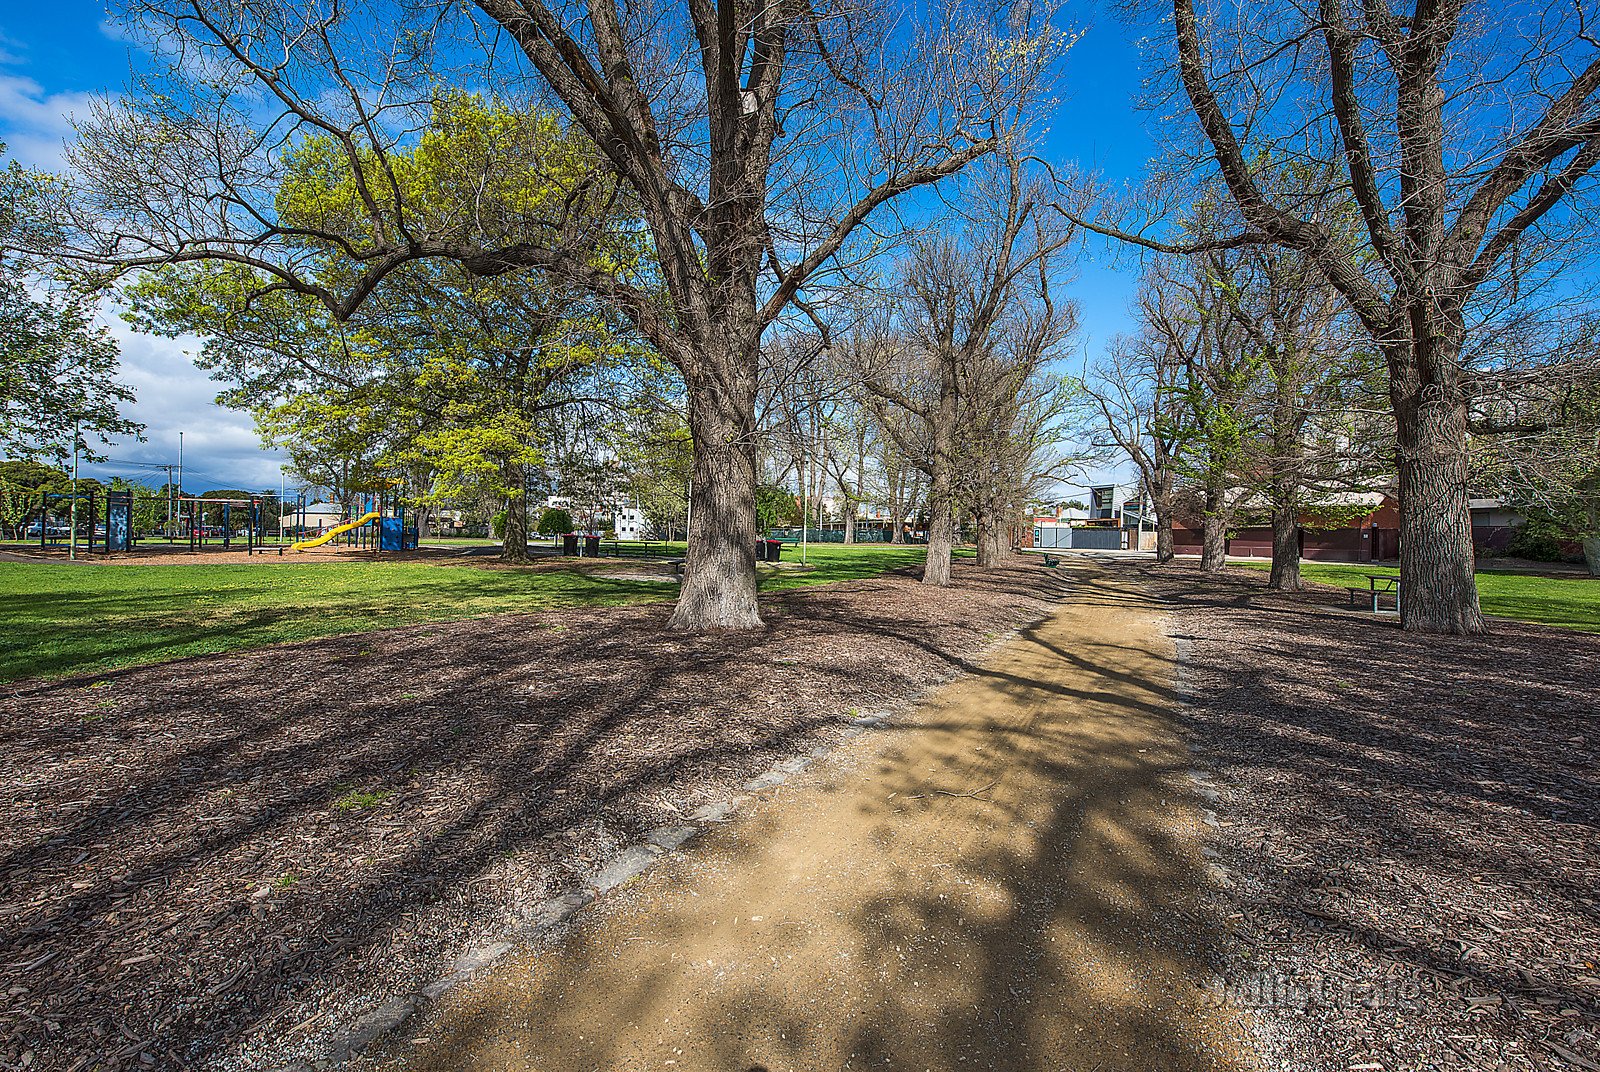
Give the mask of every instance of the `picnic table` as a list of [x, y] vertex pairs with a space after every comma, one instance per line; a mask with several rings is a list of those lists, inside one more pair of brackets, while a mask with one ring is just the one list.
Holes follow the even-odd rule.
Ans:
[[1364, 575], [1368, 581], [1368, 589], [1347, 586], [1351, 606], [1355, 606], [1355, 598], [1358, 594], [1370, 597], [1372, 611], [1376, 613], [1380, 608], [1380, 597], [1387, 593], [1393, 593], [1397, 611], [1399, 607], [1400, 593], [1400, 578], [1391, 574], [1373, 574], [1369, 573]]

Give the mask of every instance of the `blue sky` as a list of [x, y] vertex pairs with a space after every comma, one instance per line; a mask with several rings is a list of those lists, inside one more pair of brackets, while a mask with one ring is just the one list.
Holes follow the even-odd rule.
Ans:
[[[33, 167], [57, 167], [63, 143], [72, 136], [69, 118], [95, 94], [118, 92], [144, 53], [116, 35], [100, 4], [71, 0], [34, 4], [11, 0], [0, 15], [0, 136], [14, 157]], [[113, 446], [110, 456], [130, 462], [176, 462], [179, 430], [183, 431], [188, 486], [277, 487], [278, 455], [261, 449], [248, 417], [213, 405], [216, 385], [192, 366], [188, 354], [197, 348], [197, 340], [166, 340], [132, 334], [117, 320], [110, 324], [122, 344], [124, 377], [136, 390], [138, 401], [132, 415], [148, 426], [148, 442]], [[1128, 29], [1109, 15], [1082, 9], [1075, 16], [1085, 32], [1067, 61], [1061, 101], [1042, 154], [1058, 163], [1074, 162], [1101, 170], [1110, 183], [1136, 182], [1155, 148], [1132, 102], [1140, 81], [1140, 57]], [[1111, 336], [1125, 328], [1138, 268], [1128, 257], [1118, 264], [1104, 246], [1092, 247], [1070, 292], [1082, 309], [1081, 351], [1093, 357]]]

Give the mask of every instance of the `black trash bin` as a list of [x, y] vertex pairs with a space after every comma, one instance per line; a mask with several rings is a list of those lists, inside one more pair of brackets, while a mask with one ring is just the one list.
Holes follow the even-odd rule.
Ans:
[[774, 539], [766, 539], [758, 542], [758, 552], [763, 549], [765, 553], [764, 561], [773, 562], [779, 562], [781, 558], [782, 541]]
[[600, 535], [589, 534], [584, 536], [584, 555], [588, 557], [599, 557], [600, 553]]
[[578, 536], [574, 533], [567, 533], [562, 535], [561, 539], [562, 543], [562, 554], [569, 556], [576, 556], [579, 554], [578, 545]]
[[763, 562], [767, 561], [767, 541], [759, 538], [755, 542], [754, 549], [755, 559], [759, 562]]

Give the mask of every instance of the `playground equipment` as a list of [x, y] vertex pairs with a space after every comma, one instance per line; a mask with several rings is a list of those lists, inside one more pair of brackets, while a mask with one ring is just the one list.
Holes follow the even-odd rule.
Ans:
[[[378, 552], [413, 550], [417, 547], [417, 532], [415, 526], [405, 526], [404, 508], [397, 481], [391, 481], [375, 496], [367, 500], [360, 516], [336, 526], [312, 538], [299, 540], [290, 545], [292, 550], [300, 552], [327, 544], [342, 537], [354, 544], [359, 538], [359, 546]], [[373, 525], [372, 540], [364, 529]]]
[[72, 491], [41, 492], [24, 531], [27, 539], [37, 538], [40, 550], [72, 544], [83, 554], [129, 552], [143, 544], [161, 542], [174, 551], [186, 543], [190, 552], [243, 549], [251, 554], [302, 551], [342, 540], [352, 547], [380, 552], [414, 550], [418, 543], [414, 517], [408, 526], [399, 481], [392, 481], [366, 499], [356, 517], [324, 532], [308, 522], [306, 494], [284, 498], [270, 491], [259, 494], [242, 493], [231, 497], [185, 495], [170, 485], [159, 494], [140, 487], [107, 490], [95, 484]]
[[105, 515], [103, 519], [96, 503], [103, 497], [92, 488], [76, 492], [47, 492], [42, 495], [37, 527], [41, 549], [71, 541], [71, 525], [52, 522], [53, 513], [63, 512], [70, 517], [78, 512], [72, 508], [79, 502], [85, 503], [86, 507], [78, 517], [78, 524], [84, 531], [86, 553], [95, 553], [98, 538], [100, 553], [131, 550], [134, 543], [132, 519], [133, 498], [131, 491], [114, 491], [104, 492]]
[[347, 522], [328, 530], [320, 536], [307, 540], [297, 541], [291, 545], [291, 550], [302, 551], [323, 545], [346, 533], [368, 524], [382, 517], [381, 513], [376, 511], [369, 511], [353, 521]]
[[[247, 553], [258, 553], [273, 549], [281, 550], [281, 545], [269, 545], [267, 516], [269, 507], [277, 499], [272, 494], [241, 499], [229, 498], [179, 497], [175, 499], [179, 524], [180, 535], [187, 535], [191, 551], [203, 550], [208, 539], [220, 539], [223, 549], [231, 550], [235, 538], [234, 529], [235, 510], [244, 512], [247, 518], [244, 533]], [[219, 506], [222, 512], [221, 525], [208, 525], [203, 512]], [[174, 537], [170, 530], [167, 535], [170, 543]]]

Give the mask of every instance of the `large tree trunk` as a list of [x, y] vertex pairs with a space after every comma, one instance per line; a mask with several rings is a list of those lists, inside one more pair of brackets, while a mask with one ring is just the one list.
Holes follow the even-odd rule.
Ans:
[[1156, 544], [1156, 560], [1158, 564], [1164, 564], [1172, 561], [1176, 556], [1173, 522], [1170, 512], [1158, 512], [1157, 519]]
[[500, 559], [506, 562], [524, 564], [532, 561], [527, 546], [527, 510], [524, 467], [508, 460], [502, 463], [502, 478], [505, 486], [511, 489], [505, 500], [505, 521]]
[[997, 564], [997, 557], [994, 553], [994, 546], [997, 541], [994, 539], [995, 519], [987, 507], [974, 508], [976, 563], [980, 568], [988, 568]]
[[1161, 470], [1152, 490], [1152, 503], [1156, 516], [1156, 560], [1159, 565], [1171, 562], [1175, 557], [1175, 546], [1172, 501], [1174, 474], [1169, 470]]
[[856, 541], [856, 511], [854, 503], [847, 501], [845, 508], [843, 543], [853, 545]]
[[902, 502], [903, 482], [901, 473], [897, 465], [891, 472], [889, 480], [889, 496], [891, 533], [889, 542], [893, 545], [902, 545], [906, 542], [903, 529], [905, 516]]
[[[1474, 574], [1474, 559], [1467, 485], [1466, 407], [1457, 388], [1424, 387], [1417, 379], [1418, 360], [1424, 357], [1436, 368], [1452, 355], [1406, 353], [1391, 357], [1391, 392], [1395, 410], [1399, 469], [1400, 551], [1400, 606], [1402, 627], [1411, 631], [1450, 634], [1477, 634], [1485, 631]], [[1434, 338], [1426, 345], [1441, 349], [1445, 341]]]
[[978, 567], [989, 568], [1000, 566], [1006, 557], [1006, 528], [1003, 522], [1003, 513], [992, 506], [982, 507], [974, 511], [976, 526], [976, 559]]
[[954, 543], [953, 508], [953, 455], [956, 414], [954, 389], [947, 381], [941, 392], [940, 402], [934, 413], [928, 504], [929, 521], [927, 550], [922, 584], [945, 587], [950, 584], [952, 551]]
[[927, 549], [922, 584], [943, 587], [949, 586], [951, 577], [951, 564], [954, 541], [954, 528], [948, 493], [938, 488], [939, 483], [936, 479], [929, 495], [929, 516]]
[[684, 631], [715, 629], [750, 629], [760, 627], [754, 542], [756, 537], [756, 457], [754, 423], [755, 346], [746, 354], [730, 355], [719, 364], [733, 375], [708, 375], [689, 384], [688, 417], [694, 443], [692, 509], [682, 591], [668, 628]]
[[1288, 591], [1299, 591], [1302, 587], [1300, 568], [1299, 518], [1292, 501], [1293, 496], [1277, 497], [1273, 507], [1272, 523], [1273, 531], [1273, 550], [1268, 587]]
[[1226, 540], [1227, 520], [1223, 513], [1222, 492], [1208, 488], [1205, 497], [1204, 515], [1202, 521], [1202, 551], [1201, 568], [1203, 572], [1212, 573], [1221, 572], [1226, 564]]
[[1589, 572], [1592, 577], [1600, 578], [1600, 536], [1589, 536], [1582, 539], [1581, 544], [1585, 562]]

